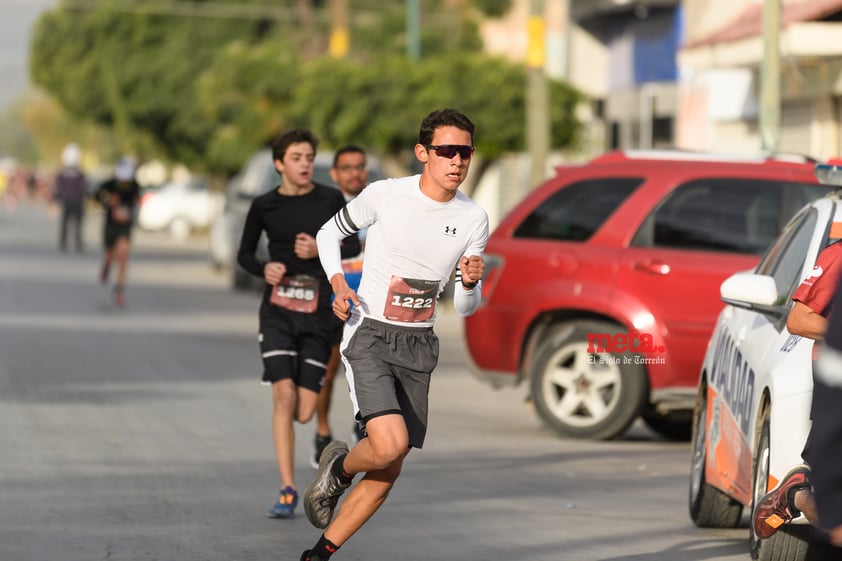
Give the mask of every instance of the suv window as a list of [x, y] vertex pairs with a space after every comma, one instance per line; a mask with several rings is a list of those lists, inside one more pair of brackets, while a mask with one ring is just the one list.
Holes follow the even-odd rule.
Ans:
[[518, 227], [514, 233], [514, 238], [533, 238], [572, 241], [584, 241], [591, 237], [602, 224], [644, 181], [642, 178], [602, 178], [582, 181], [570, 184], [556, 191], [534, 210]]
[[800, 281], [800, 274], [818, 219], [817, 211], [810, 209], [797, 220], [792, 222], [787, 230], [769, 250], [756, 269], [757, 274], [769, 275], [773, 277], [775, 281], [777, 292], [780, 298], [779, 305], [789, 301], [792, 294]]
[[765, 180], [717, 178], [690, 181], [673, 190], [645, 221], [633, 240], [632, 245], [753, 254], [760, 254], [772, 243], [791, 216], [806, 203], [828, 190], [821, 186]]

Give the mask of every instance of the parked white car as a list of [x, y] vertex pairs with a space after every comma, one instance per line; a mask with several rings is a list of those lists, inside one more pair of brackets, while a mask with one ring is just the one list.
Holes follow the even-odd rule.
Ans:
[[[809, 430], [812, 389], [812, 354], [813, 340], [790, 334], [786, 326], [792, 295], [802, 280], [810, 275], [819, 252], [842, 236], [842, 198], [838, 191], [804, 207], [786, 226], [754, 270], [735, 274], [724, 281], [719, 291], [726, 305], [719, 316], [701, 369], [693, 421], [693, 449], [689, 498], [690, 515], [696, 525], [704, 527], [735, 527], [740, 523], [744, 507], [751, 507], [780, 481], [792, 467], [804, 463], [801, 454]], [[769, 539], [761, 540], [750, 530], [749, 550], [752, 558], [765, 561], [818, 559], [819, 551], [827, 547], [820, 535], [802, 516], [781, 528]]]
[[192, 179], [184, 181], [176, 181], [165, 184], [159, 188], [147, 189], [142, 196], [138, 217], [138, 225], [145, 230], [166, 232], [175, 239], [182, 240], [188, 238], [194, 231], [208, 229], [224, 207], [224, 196], [220, 193], [214, 193], [202, 179]]

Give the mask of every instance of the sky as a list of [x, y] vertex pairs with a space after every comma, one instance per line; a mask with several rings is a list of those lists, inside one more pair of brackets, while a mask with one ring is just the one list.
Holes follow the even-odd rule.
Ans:
[[11, 103], [25, 94], [28, 87], [28, 54], [30, 35], [33, 26], [42, 12], [58, 5], [58, 0], [0, 0], [0, 55], [0, 112], [4, 111]]

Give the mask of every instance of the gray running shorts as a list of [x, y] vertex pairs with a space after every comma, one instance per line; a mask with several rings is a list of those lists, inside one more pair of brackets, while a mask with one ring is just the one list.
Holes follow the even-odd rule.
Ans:
[[341, 349], [352, 400], [356, 410], [364, 423], [376, 417], [388, 414], [400, 414], [404, 417], [411, 447], [421, 448], [427, 431], [428, 395], [431, 374], [437, 364], [439, 352], [439, 341], [432, 327], [420, 327], [398, 326], [365, 318], [360, 322], [346, 325]]

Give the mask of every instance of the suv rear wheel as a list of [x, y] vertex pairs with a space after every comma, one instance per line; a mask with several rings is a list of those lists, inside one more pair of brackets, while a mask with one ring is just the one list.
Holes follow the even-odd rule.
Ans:
[[638, 416], [648, 401], [648, 383], [643, 365], [635, 363], [633, 353], [588, 352], [588, 334], [599, 333], [617, 334], [621, 332], [620, 326], [612, 323], [591, 320], [563, 323], [553, 327], [538, 345], [530, 374], [532, 399], [538, 414], [551, 428], [564, 437], [607, 440], [622, 434]]

